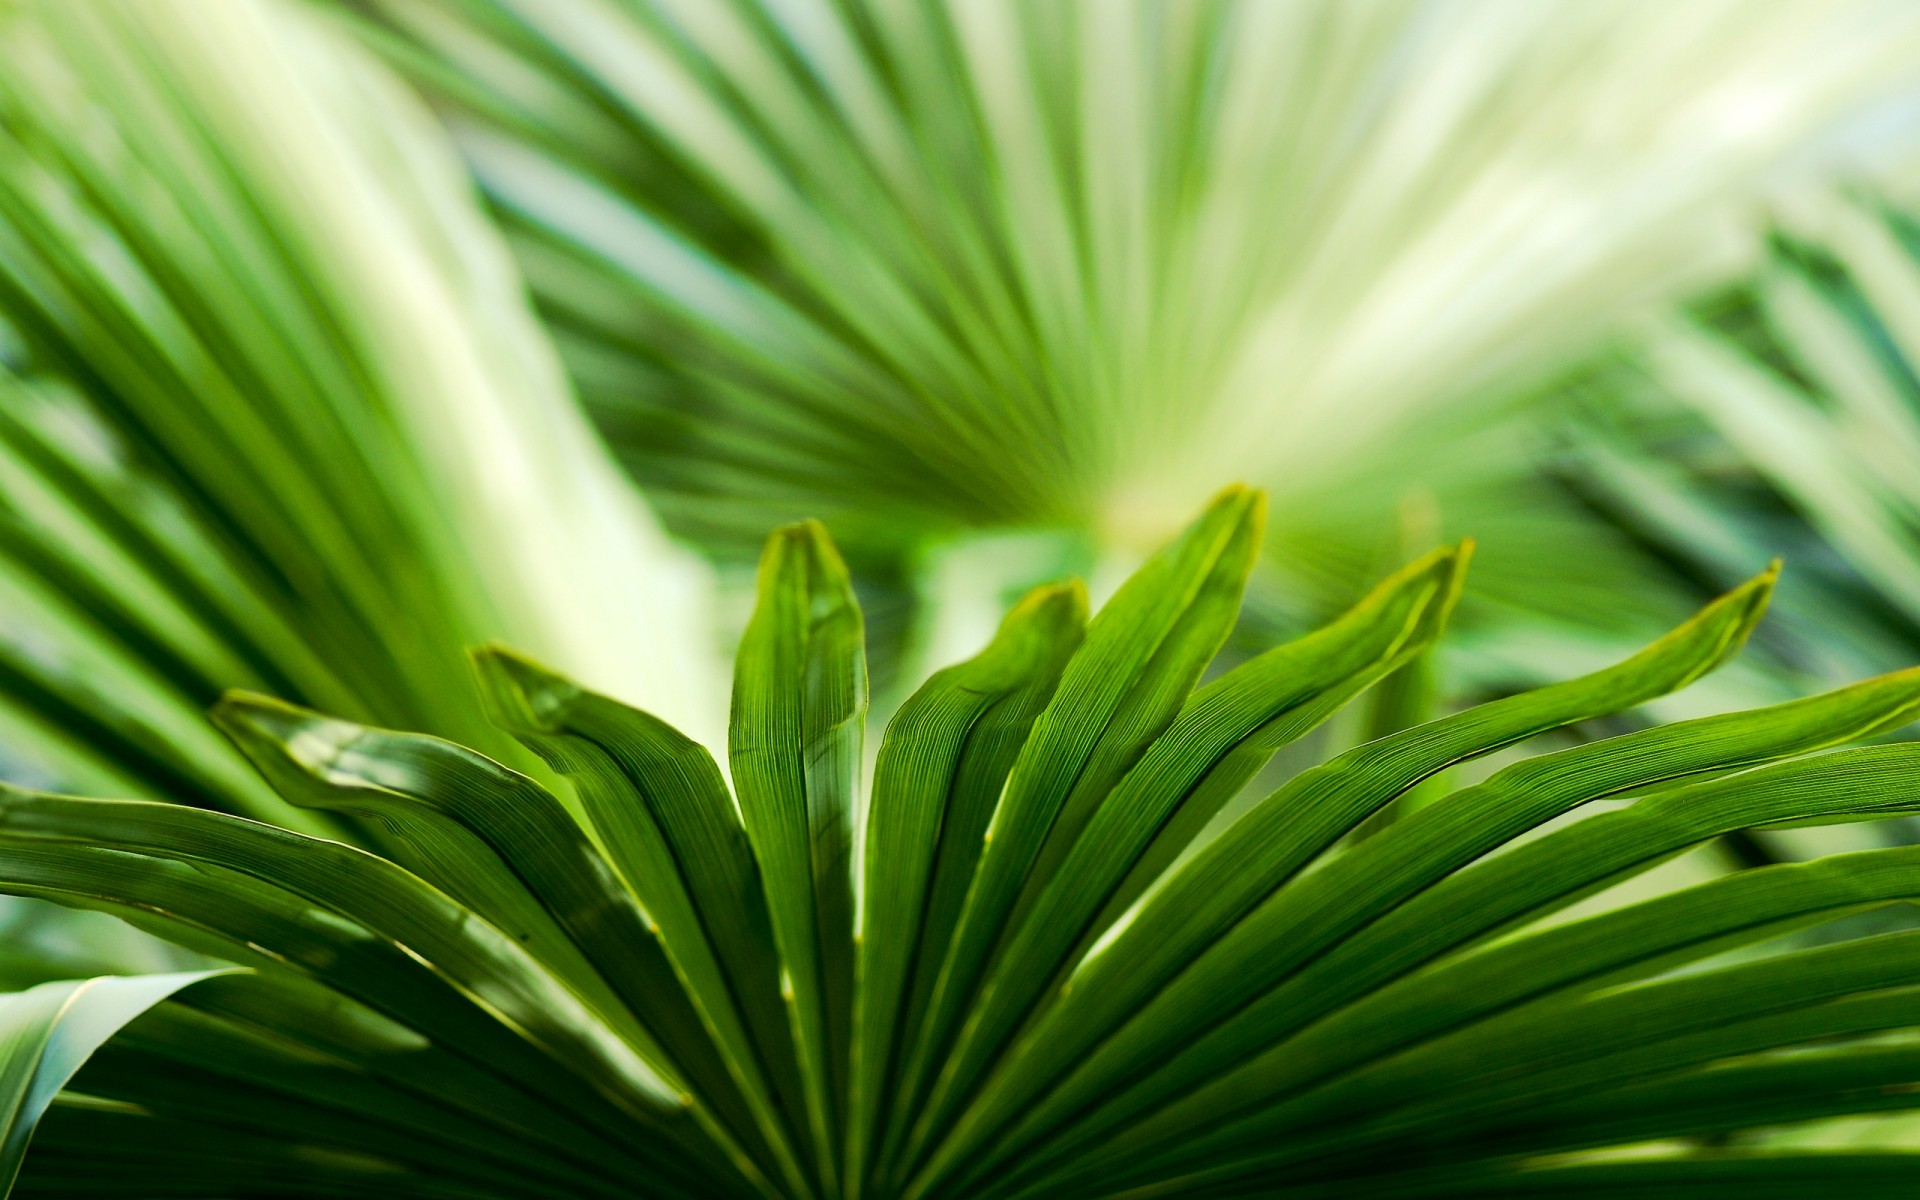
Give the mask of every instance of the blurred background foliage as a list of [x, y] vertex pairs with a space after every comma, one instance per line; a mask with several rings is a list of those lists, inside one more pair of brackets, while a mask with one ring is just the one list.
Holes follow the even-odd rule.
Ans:
[[[200, 715], [225, 687], [252, 687], [354, 719], [453, 736], [538, 771], [478, 721], [462, 648], [498, 637], [709, 740], [724, 726], [725, 663], [747, 610], [749, 555], [772, 524], [817, 515], [850, 555], [869, 613], [878, 706], [984, 639], [1011, 594], [1069, 571], [1108, 587], [1222, 483], [1241, 478], [1272, 491], [1270, 547], [1237, 636], [1247, 650], [1314, 626], [1395, 565], [1448, 538], [1477, 537], [1475, 576], [1443, 654], [1394, 678], [1337, 738], [1370, 737], [1454, 704], [1591, 669], [1645, 640], [1777, 555], [1789, 565], [1774, 612], [1739, 667], [1666, 703], [1665, 717], [1778, 698], [1920, 660], [1920, 8], [1904, 0], [1116, 0], [99, 0], [0, 0], [0, 776], [45, 787], [173, 799], [316, 828], [265, 790]], [[16, 983], [161, 953], [120, 926], [66, 926], [28, 903], [6, 908]], [[1784, 834], [1697, 868], [1801, 852]]]
[[[1451, 686], [1468, 693], [1582, 670], [1673, 621], [1723, 578], [1787, 549], [1809, 562], [1769, 661], [1779, 673], [1848, 676], [1911, 643], [1855, 584], [1886, 584], [1885, 548], [1841, 542], [1748, 439], [1723, 430], [1650, 322], [1716, 305], [1740, 348], [1778, 369], [1758, 344], [1810, 319], [1763, 301], [1783, 263], [1777, 207], [1841, 185], [1879, 190], [1911, 157], [1920, 15], [1902, 3], [1398, 3], [544, 3], [365, 0], [356, 31], [432, 98], [500, 223], [585, 405], [671, 529], [728, 562], [775, 522], [820, 515], [857, 557], [871, 590], [920, 612], [893, 613], [902, 655], [951, 659], [984, 618], [937, 611], [974, 597], [1000, 598], [1064, 567], [1133, 559], [1223, 479], [1246, 478], [1274, 491], [1273, 554], [1256, 606], [1256, 637], [1311, 627], [1393, 563], [1441, 538], [1476, 535], [1483, 545]], [[1702, 509], [1690, 524], [1621, 477], [1637, 466], [1661, 471]], [[1853, 380], [1806, 380], [1811, 396]]]

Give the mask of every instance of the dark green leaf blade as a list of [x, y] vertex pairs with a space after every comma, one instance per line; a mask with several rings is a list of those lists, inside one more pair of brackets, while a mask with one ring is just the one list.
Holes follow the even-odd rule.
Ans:
[[953, 1054], [973, 1067], [953, 1072], [961, 1086], [984, 1068], [1036, 1001], [1050, 999], [1076, 946], [1083, 949], [1103, 925], [1096, 914], [1121, 912], [1129, 900], [1127, 882], [1150, 880], [1180, 848], [1178, 837], [1162, 837], [1175, 822], [1194, 832], [1258, 770], [1278, 747], [1310, 731], [1360, 691], [1426, 648], [1444, 625], [1463, 581], [1467, 549], [1437, 551], [1399, 572], [1340, 620], [1308, 638], [1274, 649], [1228, 673], [1191, 697], [1178, 718], [1099, 808], [1060, 870], [1029, 904], [1015, 910], [1006, 951], [990, 971]]
[[127, 1023], [182, 988], [223, 972], [210, 971], [152, 976], [102, 976], [90, 980], [48, 983], [0, 998], [0, 1197], [10, 1192], [36, 1127], [59, 1091], [101, 1045]]
[[[1130, 1177], [1186, 1170], [1198, 1175], [1243, 1176], [1255, 1170], [1305, 1176], [1355, 1170], [1355, 1163], [1389, 1153], [1406, 1163], [1569, 1149], [1913, 1105], [1920, 1058], [1911, 1045], [1767, 1057], [1762, 1052], [1908, 1027], [1920, 1016], [1920, 933], [1907, 931], [1827, 945], [1585, 997], [1555, 997], [1374, 1065], [1256, 1120], [1230, 1121], [1160, 1156], [1121, 1156]], [[1867, 1085], [1834, 1086], [1827, 1069], [1854, 1065], [1876, 1073]]]
[[1102, 801], [1176, 717], [1190, 690], [1231, 629], [1258, 546], [1264, 519], [1264, 497], [1240, 486], [1223, 492], [1183, 535], [1135, 573], [1096, 617], [1013, 768], [993, 821], [929, 1009], [908, 1062], [900, 1101], [916, 1113], [913, 1133], [902, 1153], [907, 1160], [943, 1126], [950, 1111], [962, 1100], [957, 1062], [946, 1055], [1023, 890], [1045, 883]]
[[648, 1046], [633, 1044], [509, 937], [410, 874], [363, 851], [227, 816], [168, 804], [83, 799], [0, 790], [0, 882], [7, 890], [144, 916], [178, 932], [218, 938], [227, 957], [293, 967], [551, 1098], [593, 1126], [624, 1131], [688, 1171], [755, 1174], [756, 1170]]
[[[231, 982], [215, 980], [184, 993], [171, 1003], [213, 1026], [285, 1047], [307, 1062], [342, 1065], [364, 1087], [379, 1087], [451, 1114], [456, 1126], [476, 1122], [492, 1140], [528, 1162], [561, 1164], [613, 1182], [650, 1177], [666, 1184], [649, 1140], [632, 1138], [630, 1129], [614, 1131], [599, 1123], [585, 1122], [518, 1076], [496, 1070], [496, 1062], [467, 1057], [453, 1038], [426, 1035], [308, 977], [290, 971], [268, 970]], [[163, 1081], [145, 1081], [123, 1095], [128, 1101], [158, 1109], [167, 1108]], [[720, 1183], [710, 1175], [697, 1189], [709, 1191]], [[443, 1133], [448, 1127], [436, 1116], [429, 1122]]]
[[[1728, 830], [1787, 820], [1836, 820], [1865, 813], [1889, 815], [1920, 807], [1920, 753], [1908, 744], [1834, 753], [1777, 764], [1669, 791], [1527, 843], [1450, 878], [1402, 905], [1208, 1032], [1165, 1068], [1130, 1087], [1068, 1140], [1090, 1146], [1101, 1141], [1097, 1132], [1132, 1114], [1138, 1125], [1106, 1141], [1100, 1153], [1114, 1158], [1148, 1144], [1182, 1143], [1180, 1153], [1202, 1154], [1228, 1114], [1273, 1098], [1274, 1075], [1286, 1079], [1309, 1058], [1277, 1041], [1292, 1029], [1421, 959], [1403, 948], [1411, 943], [1429, 955], [1496, 929], [1519, 913], [1538, 914], [1595, 883], [1633, 873]], [[1296, 960], [1314, 945], [1323, 928], [1310, 908], [1294, 911], [1299, 923], [1271, 952], [1280, 961]], [[1463, 1071], [1446, 1078], [1444, 1103], [1465, 1105]], [[1447, 993], [1429, 993], [1431, 1008], [1453, 1007]], [[1640, 1038], [1660, 1036], [1642, 1020], [1630, 1026]], [[1901, 692], [1913, 704], [1915, 678], [1908, 677]], [[1363, 892], [1364, 877], [1344, 881]]]
[[759, 873], [733, 800], [710, 753], [656, 718], [584, 689], [501, 646], [478, 651], [474, 657], [493, 718], [574, 783], [588, 819], [607, 848], [613, 867], [644, 909], [706, 1027], [698, 1036], [715, 1044], [732, 1082], [723, 1086], [742, 1095], [758, 1135], [777, 1158], [776, 1171], [790, 1187], [808, 1190], [801, 1156], [811, 1149], [791, 1037], [779, 989], [779, 968]]
[[[1786, 705], [1668, 725], [1526, 760], [1410, 816], [1338, 859], [1338, 867], [1304, 877], [1252, 911], [1092, 1055], [1131, 1067], [1108, 1067], [1117, 1092], [1072, 1140], [1089, 1139], [1127, 1113], [1137, 1114], [1222, 1074], [1245, 1081], [1235, 1068], [1298, 1025], [1421, 960], [1402, 958], [1410, 944], [1431, 955], [1564, 905], [1594, 889], [1731, 830], [1792, 820], [1843, 820], [1863, 812], [1884, 816], [1904, 810], [1913, 759], [1903, 747], [1875, 748], [1792, 761], [1666, 791], [1467, 867], [1484, 853], [1582, 803], [1663, 780], [1805, 753], [1906, 723], [1920, 707], [1920, 673], [1910, 671]], [[1219, 1110], [1181, 1104], [1179, 1114], [1217, 1120]], [[1178, 1117], [1161, 1110], [1150, 1123], [1177, 1128]]]
[[1062, 996], [1017, 1043], [941, 1151], [948, 1162], [1011, 1119], [1017, 1125], [1002, 1145], [1013, 1151], [1098, 1093], [1098, 1089], [1056, 1089], [1039, 1103], [1031, 1103], [1188, 963], [1337, 839], [1396, 796], [1441, 769], [1543, 731], [1622, 709], [1682, 686], [1723, 662], [1742, 644], [1763, 611], [1778, 569], [1772, 569], [1706, 607], [1698, 616], [1628, 660], [1591, 675], [1492, 703], [1362, 746], [1295, 778], [1244, 816], [1143, 902], [1114, 938], [1090, 952]]
[[889, 724], [878, 757], [868, 829], [857, 974], [848, 1146], [848, 1178], [864, 1184], [869, 1150], [897, 1063], [897, 1045], [912, 1029], [907, 991], [916, 970], [927, 975], [946, 946], [945, 926], [927, 912], [943, 855], [967, 852], [962, 842], [975, 846], [997, 796], [972, 788], [963, 764], [983, 727], [1003, 705], [1018, 709], [1023, 695], [1052, 687], [1085, 633], [1086, 598], [1077, 583], [1036, 589], [1008, 614], [992, 644], [974, 659], [934, 674], [902, 707]]
[[428, 736], [373, 730], [263, 698], [231, 693], [211, 716], [290, 803], [338, 811], [376, 822], [404, 864], [520, 942], [626, 1033], [670, 1063], [751, 1149], [763, 1149], [730, 1071], [662, 945], [663, 936], [637, 904], [622, 879], [556, 799], [536, 782], [462, 747]]

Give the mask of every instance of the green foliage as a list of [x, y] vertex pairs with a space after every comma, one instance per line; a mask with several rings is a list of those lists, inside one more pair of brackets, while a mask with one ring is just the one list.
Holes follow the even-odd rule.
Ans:
[[[670, 529], [723, 559], [747, 559], [768, 526], [818, 516], [835, 532], [870, 603], [877, 697], [893, 702], [894, 630], [989, 629], [1003, 602], [1061, 573], [1117, 579], [1223, 480], [1247, 479], [1275, 496], [1248, 626], [1275, 640], [1318, 627], [1412, 549], [1471, 536], [1483, 547], [1436, 690], [1443, 699], [1478, 698], [1594, 669], [1669, 627], [1740, 573], [1791, 544], [1792, 528], [1763, 528], [1670, 562], [1642, 525], [1595, 519], [1591, 489], [1570, 490], [1548, 469], [1553, 439], [1538, 419], [1568, 367], [1633, 336], [1635, 318], [1749, 270], [1754, 210], [1805, 179], [1900, 153], [1884, 110], [1920, 63], [1920, 7], [1873, 0], [1766, 0], [1744, 5], [1282, 0], [922, 0], [338, 0], [341, 24], [382, 54], [435, 105], [493, 211], [584, 404]], [[1754, 655], [1668, 716], [1795, 695], [1826, 646], [1783, 652], [1779, 630]], [[1826, 683], [1900, 664], [1906, 655], [1864, 653], [1814, 677]], [[1799, 555], [1788, 617], [1819, 605], [1798, 595], [1819, 566]], [[996, 600], [956, 616], [955, 575]], [[1851, 619], [1824, 627], [1840, 645], [1858, 640]], [[1706, 524], [1741, 504], [1720, 494]], [[1630, 486], [1621, 504], [1657, 503]]]
[[[282, 806], [200, 717], [226, 687], [252, 687], [364, 721], [422, 729], [512, 753], [465, 691], [441, 686], [471, 644], [502, 636], [710, 733], [701, 698], [711, 666], [693, 602], [704, 568], [668, 546], [579, 413], [500, 242], [431, 115], [361, 50], [299, 8], [244, 2], [75, 5], [39, 1], [0, 5], [0, 775], [78, 791], [149, 795], [327, 831], [329, 819]], [[680, 629], [674, 644], [643, 630]]]
[[[1920, 670], [1886, 676], [1805, 700], [1652, 728], [1526, 757], [1511, 747], [1681, 689], [1738, 653], [1774, 590], [1770, 570], [1632, 657], [1596, 673], [1397, 730], [1299, 772], [1214, 835], [1201, 830], [1276, 754], [1431, 647], [1460, 595], [1469, 547], [1446, 548], [1407, 565], [1325, 629], [1204, 677], [1236, 615], [1261, 536], [1262, 498], [1234, 488], [1136, 573], [1090, 621], [1078, 585], [1045, 586], [1014, 608], [984, 651], [928, 679], [887, 726], [868, 796], [860, 788], [866, 697], [860, 614], [834, 547], [814, 524], [773, 535], [736, 677], [727, 779], [709, 752], [663, 723], [498, 647], [475, 654], [493, 717], [579, 790], [580, 820], [536, 781], [444, 740], [367, 728], [255, 695], [229, 695], [213, 718], [289, 805], [337, 814], [356, 845], [172, 804], [0, 792], [0, 890], [109, 911], [252, 971], [90, 985], [136, 998], [69, 1037], [50, 1029], [45, 991], [7, 1001], [20, 1026], [0, 1076], [37, 1101], [10, 1110], [8, 1146], [39, 1130], [18, 1195], [873, 1197], [1206, 1196], [1785, 1195], [1812, 1179], [1889, 1197], [1920, 1186], [1920, 1157], [1766, 1151], [1747, 1131], [1914, 1105], [1920, 931], [1851, 932], [1835, 920], [1920, 899], [1920, 851], [1898, 847], [1751, 870], [1635, 902], [1607, 901], [1608, 890], [1729, 831], [1881, 818], [1920, 810], [1920, 745], [1849, 748], [1920, 714]], [[1442, 771], [1499, 753], [1506, 765], [1399, 810], [1394, 802]], [[127, 1024], [47, 1107], [45, 1094], [118, 1023]]]
[[1377, 572], [1395, 508], [1408, 491], [1438, 494], [1446, 525], [1481, 537], [1500, 570], [1512, 540], [1519, 604], [1545, 604], [1536, 561], [1551, 555], [1577, 570], [1626, 552], [1535, 491], [1523, 505], [1486, 500], [1489, 486], [1524, 491], [1533, 455], [1504, 417], [1513, 387], [1592, 349], [1645, 302], [1724, 277], [1731, 264], [1710, 223], [1807, 164], [1908, 78], [1920, 49], [1920, 14], [1901, 4], [1781, 0], [1739, 5], [1073, 0], [900, 3], [887, 0], [347, 0], [353, 26], [436, 101], [495, 210], [585, 401], [669, 523], [707, 544], [753, 546], [772, 524], [817, 515], [856, 551], [967, 525], [1061, 523], [1141, 554], [1226, 478], [1271, 488], [1288, 570], [1348, 600]]
[[[1304, 626], [1405, 546], [1485, 532], [1481, 610], [1517, 635], [1445, 674], [1447, 691], [1568, 675], [1676, 604], [1637, 552], [1541, 480], [1506, 400], [1641, 302], [1716, 272], [1700, 222], [1910, 69], [1920, 9], [1789, 0], [1736, 8], [1459, 6], [1291, 3], [446, 0], [353, 3], [0, 1], [0, 776], [119, 800], [0, 790], [0, 891], [74, 907], [90, 937], [50, 951], [43, 909], [7, 909], [8, 980], [94, 972], [77, 948], [153, 969], [0, 997], [0, 1176], [27, 1195], [1022, 1197], [1912, 1194], [1916, 1158], [1784, 1151], [1780, 1128], [1913, 1106], [1920, 1013], [1919, 855], [1897, 847], [1753, 869], [1672, 892], [1652, 870], [1716, 838], [1911, 813], [1920, 755], [1874, 740], [1920, 711], [1920, 676], [1904, 671], [1812, 698], [1525, 754], [1519, 744], [1663, 702], [1741, 648], [1776, 586], [1769, 571], [1626, 662], [1431, 720], [1435, 642], [1461, 601], [1468, 543], [1420, 557], [1315, 633], [1270, 649], [1262, 631]], [[1912, 653], [1915, 637], [1915, 234], [1904, 218], [1856, 200], [1787, 233], [1737, 307], [1653, 331], [1641, 380], [1687, 399], [1768, 482], [1766, 525], [1719, 519], [1760, 490], [1715, 462], [1678, 485], [1641, 448], [1596, 471], [1643, 521], [1621, 523], [1709, 578], [1751, 569], [1796, 508], [1880, 595], [1818, 559], [1770, 656], [1836, 678]], [[1016, 604], [984, 651], [936, 673], [899, 707], [870, 755], [868, 653], [887, 669], [887, 625], [817, 523], [784, 528], [766, 546], [724, 737], [708, 684], [707, 568], [667, 543], [573, 406], [561, 364], [673, 526], [724, 551], [797, 514], [824, 513], [875, 579], [955, 527], [1052, 526], [1109, 576], [1218, 479], [1245, 473], [1282, 488], [1271, 528], [1260, 496], [1232, 489], [1090, 616], [1080, 584], [1047, 584]], [[1049, 574], [985, 548], [953, 566], [983, 597]], [[439, 106], [422, 106], [352, 40], [384, 50]], [[1361, 745], [1321, 727], [1364, 696]], [[1753, 120], [1752, 79], [1794, 121]], [[172, 961], [114, 918], [179, 944]], [[479, 690], [451, 682], [473, 644]], [[1263, 542], [1294, 551], [1256, 579]]]
[[0, 1113], [5, 1113], [4, 1138], [0, 1138], [0, 1190], [12, 1190], [34, 1128], [58, 1093], [93, 1052], [125, 1024], [181, 988], [217, 973], [125, 977], [103, 977], [80, 982], [46, 983], [24, 992], [0, 997]]
[[1705, 578], [1723, 577], [1762, 544], [1789, 552], [1796, 566], [1792, 585], [1783, 590], [1783, 660], [1810, 676], [1837, 679], [1871, 664], [1910, 660], [1920, 643], [1920, 491], [1912, 468], [1920, 443], [1920, 231], [1911, 212], [1892, 201], [1849, 192], [1808, 197], [1776, 214], [1763, 259], [1751, 278], [1671, 317], [1651, 323], [1628, 368], [1617, 371], [1593, 400], [1615, 427], [1612, 437], [1581, 436], [1586, 478], [1625, 525]]

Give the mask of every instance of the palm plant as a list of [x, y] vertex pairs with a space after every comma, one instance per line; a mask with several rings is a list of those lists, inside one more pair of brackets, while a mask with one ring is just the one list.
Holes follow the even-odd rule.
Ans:
[[478, 741], [494, 736], [470, 696], [440, 686], [471, 643], [507, 636], [597, 684], [711, 735], [721, 709], [704, 627], [706, 568], [664, 537], [581, 416], [503, 248], [429, 114], [350, 42], [297, 8], [258, 4], [10, 3], [0, 8], [0, 775], [75, 790], [157, 796], [326, 830], [327, 823], [282, 805], [200, 718], [225, 687], [254, 687], [362, 719]]
[[1631, 372], [1599, 397], [1598, 407], [1638, 429], [1635, 439], [1592, 473], [1632, 523], [1711, 576], [1763, 541], [1792, 549], [1806, 568], [1795, 624], [1805, 630], [1794, 655], [1812, 672], [1832, 676], [1866, 662], [1908, 656], [1920, 642], [1920, 496], [1910, 467], [1920, 453], [1920, 237], [1911, 211], [1874, 191], [1854, 190], [1799, 198], [1775, 213], [1764, 263], [1751, 279], [1647, 327]]
[[0, 802], [0, 888], [111, 912], [251, 967], [246, 972], [59, 985], [13, 998], [7, 1008], [7, 1169], [40, 1119], [19, 1195], [444, 1196], [1800, 1195], [1811, 1180], [1863, 1196], [1910, 1194], [1920, 1159], [1891, 1153], [1773, 1153], [1733, 1140], [1743, 1131], [1913, 1105], [1920, 934], [1832, 923], [1920, 896], [1920, 849], [1885, 849], [1742, 873], [1632, 904], [1605, 903], [1609, 888], [1730, 829], [1883, 818], [1919, 806], [1920, 747], [1906, 742], [1822, 753], [1920, 713], [1920, 672], [1901, 672], [1802, 701], [1665, 726], [1520, 759], [1361, 837], [1355, 827], [1435, 772], [1682, 687], [1734, 655], [1763, 613], [1771, 570], [1617, 666], [1409, 728], [1301, 771], [1205, 845], [1194, 834], [1268, 759], [1432, 643], [1459, 597], [1470, 546], [1443, 548], [1400, 570], [1336, 622], [1197, 685], [1232, 624], [1261, 539], [1261, 498], [1234, 488], [1129, 579], [1089, 623], [1078, 584], [1045, 586], [1016, 606], [983, 652], [928, 679], [890, 722], [864, 806], [858, 781], [866, 697], [861, 615], [839, 556], [817, 524], [779, 530], [762, 556], [757, 607], [737, 660], [729, 737], [732, 793], [708, 752], [669, 726], [496, 646], [475, 655], [491, 715], [579, 789], [581, 821], [535, 781], [448, 741], [363, 727], [249, 693], [228, 695], [212, 717], [290, 805], [350, 816], [358, 846], [186, 806], [8, 791]]
[[[711, 740], [724, 723], [720, 649], [706, 624], [710, 570], [666, 538], [580, 414], [503, 246], [431, 115], [358, 47], [296, 7], [256, 3], [20, 3], [0, 4], [0, 778], [32, 786], [103, 795], [138, 795], [241, 813], [320, 835], [339, 832], [333, 817], [286, 806], [203, 719], [226, 687], [260, 688], [349, 717], [460, 738], [536, 772], [538, 762], [488, 725], [468, 690], [440, 686], [471, 643], [507, 636], [611, 693], [642, 702]], [[155, 971], [196, 962], [110, 918], [14, 900], [0, 903], [0, 989], [104, 971]]]
[[[1673, 604], [1612, 586], [1520, 592], [1547, 564], [1639, 563], [1594, 529], [1549, 513], [1502, 407], [1523, 382], [1648, 297], [1714, 273], [1702, 222], [1885, 89], [1920, 35], [1911, 5], [1855, 0], [1853, 27], [1814, 4], [1539, 9], [1534, 5], [658, 3], [9, 3], [0, 26], [0, 775], [139, 801], [0, 792], [0, 890], [122, 919], [184, 948], [178, 959], [92, 923], [86, 948], [157, 971], [43, 985], [0, 1000], [0, 1178], [26, 1194], [250, 1196], [1015, 1196], [1911, 1193], [1915, 1158], [1783, 1152], [1774, 1129], [1913, 1104], [1916, 851], [1881, 849], [1673, 887], [1655, 866], [1731, 832], [1910, 812], [1913, 746], [1816, 753], [1895, 728], [1920, 709], [1910, 672], [1775, 707], [1652, 728], [1522, 759], [1516, 743], [1662, 702], [1743, 645], [1775, 585], [1769, 572], [1624, 663], [1432, 721], [1413, 715], [1462, 584], [1467, 545], [1419, 558], [1317, 633], [1273, 649], [1266, 639], [1381, 562], [1380, 500], [1413, 478], [1526, 566], [1493, 588], [1503, 628], [1603, 610], [1636, 627]], [[785, 528], [766, 547], [725, 740], [704, 724], [705, 568], [666, 542], [581, 420], [505, 250], [510, 243], [583, 396], [676, 527], [723, 551], [781, 518], [823, 512], [870, 558], [960, 526], [1073, 524], [1109, 570], [1219, 474], [1241, 468], [1285, 486], [1277, 539], [1252, 493], [1230, 491], [1088, 620], [1077, 585], [1046, 585], [1017, 605], [984, 651], [927, 679], [867, 757], [867, 631], [843, 562], [818, 525]], [[1898, 321], [1861, 319], [1848, 297], [1811, 325], [1828, 382], [1858, 382]], [[433, 94], [508, 235], [489, 227], [435, 121], [326, 20], [341, 17]], [[1828, 520], [1899, 589], [1901, 499], [1872, 521]], [[1279, 540], [1307, 603], [1270, 621], [1280, 588], [1241, 608], [1260, 543]], [[1314, 766], [1330, 720], [1366, 692], [1368, 737]], [[1534, 677], [1595, 651], [1561, 629], [1517, 660]], [[29, 952], [27, 911], [0, 971], [41, 979], [75, 955]], [[463, 647], [493, 637], [535, 652], [479, 651], [479, 695], [453, 682]], [[1893, 267], [1862, 253], [1883, 307], [1905, 295]], [[1853, 413], [1904, 436], [1876, 383]], [[1891, 470], [1848, 483], [1882, 498], [1905, 483]], [[1727, 540], [1715, 565], [1764, 557]]]
[[506, 232], [584, 400], [671, 527], [722, 552], [800, 516], [826, 519], [860, 567], [965, 529], [1061, 527], [1092, 544], [1070, 552], [1135, 560], [1223, 479], [1251, 478], [1277, 497], [1261, 600], [1282, 626], [1302, 629], [1348, 602], [1397, 554], [1396, 510], [1407, 498], [1445, 533], [1483, 539], [1478, 608], [1515, 663], [1593, 661], [1680, 617], [1689, 600], [1652, 587], [1647, 559], [1537, 477], [1535, 448], [1515, 410], [1527, 385], [1595, 347], [1633, 313], [1744, 268], [1746, 206], [1775, 185], [1830, 165], [1832, 144], [1907, 85], [1920, 58], [1920, 9], [1883, 0], [1545, 4], [1499, 0], [1196, 0], [772, 3], [765, 0], [352, 0], [355, 27], [435, 99]]

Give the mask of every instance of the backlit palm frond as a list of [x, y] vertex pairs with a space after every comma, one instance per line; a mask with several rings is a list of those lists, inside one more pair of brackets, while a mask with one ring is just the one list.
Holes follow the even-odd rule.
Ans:
[[[360, 0], [364, 32], [437, 97], [503, 221], [586, 399], [673, 524], [714, 542], [753, 538], [772, 521], [817, 514], [863, 546], [957, 525], [1068, 524], [1138, 554], [1223, 478], [1249, 477], [1273, 489], [1288, 579], [1323, 611], [1378, 568], [1393, 510], [1409, 492], [1439, 497], [1443, 525], [1482, 537], [1498, 575], [1521, 576], [1532, 550], [1561, 551], [1553, 579], [1631, 557], [1525, 482], [1532, 447], [1485, 425], [1520, 384], [1593, 346], [1628, 312], [1716, 277], [1741, 251], [1714, 226], [1908, 80], [1920, 54], [1920, 11], [1905, 3], [1236, 2], [846, 3]], [[1489, 518], [1514, 525], [1511, 539], [1469, 523]], [[1607, 603], [1567, 603], [1604, 621]]]
[[[583, 825], [536, 782], [446, 741], [348, 723], [256, 695], [229, 695], [213, 717], [290, 805], [355, 814], [391, 832], [392, 858], [186, 806], [8, 791], [0, 800], [0, 889], [115, 911], [255, 969], [193, 983], [126, 1024], [46, 1110], [19, 1196], [727, 1197], [1602, 1196], [1908, 1195], [1920, 1181], [1920, 1155], [1767, 1151], [1748, 1132], [1912, 1107], [1920, 1093], [1920, 937], [1900, 915], [1920, 892], [1920, 849], [1882, 849], [1742, 872], [1626, 904], [1608, 890], [1731, 830], [1891, 818], [1920, 806], [1920, 744], [1834, 750], [1920, 713], [1920, 675], [1908, 670], [1810, 698], [1504, 759], [1385, 824], [1370, 819], [1437, 772], [1683, 688], [1738, 652], [1765, 608], [1773, 573], [1749, 581], [1625, 662], [1391, 734], [1299, 771], [1202, 847], [1192, 838], [1270, 759], [1432, 643], [1460, 595], [1469, 546], [1420, 557], [1327, 627], [1199, 683], [1233, 623], [1263, 534], [1261, 498], [1234, 488], [1130, 578], [1089, 623], [1078, 584], [1047, 585], [1015, 607], [985, 651], [928, 679], [887, 727], [864, 814], [858, 777], [866, 695], [861, 617], [840, 558], [817, 524], [778, 531], [763, 555], [758, 603], [735, 669], [727, 783], [708, 752], [667, 725], [499, 647], [477, 655], [492, 716], [579, 788]], [[35, 1071], [43, 1036], [12, 1048], [3, 1072]], [[12, 1143], [33, 1124], [31, 1108], [7, 1120]], [[1840, 919], [1875, 912], [1880, 932]]]
[[14, 3], [0, 9], [0, 569], [0, 769], [15, 779], [207, 804], [317, 830], [331, 825], [279, 804], [199, 717], [225, 687], [258, 687], [357, 717], [483, 740], [491, 736], [470, 698], [444, 684], [468, 643], [509, 635], [613, 693], [645, 701], [711, 737], [701, 567], [668, 545], [579, 415], [513, 269], [437, 126], [375, 60], [299, 9], [247, 1], [214, 5]]

